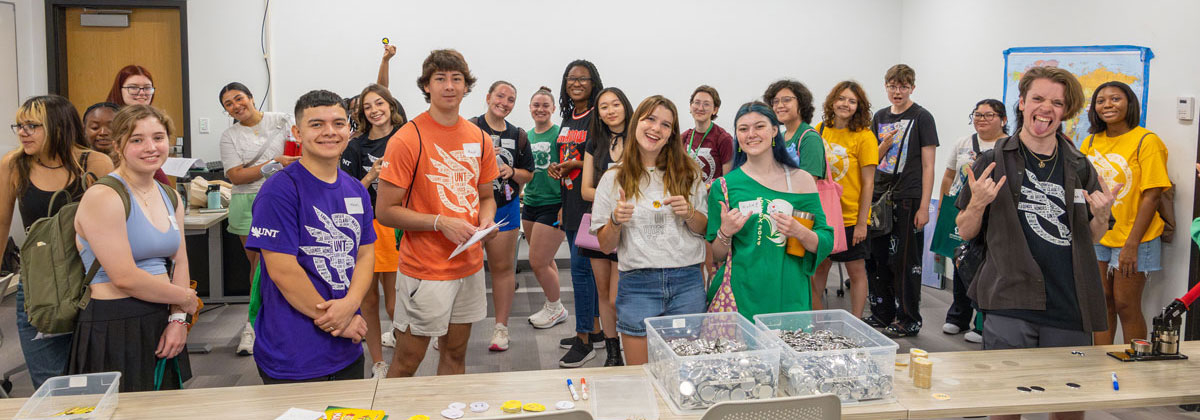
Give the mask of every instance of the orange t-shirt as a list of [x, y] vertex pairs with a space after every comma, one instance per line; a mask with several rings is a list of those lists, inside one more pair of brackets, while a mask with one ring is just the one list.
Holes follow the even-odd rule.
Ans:
[[[499, 175], [491, 140], [475, 125], [460, 117], [455, 125], [447, 127], [436, 122], [426, 111], [404, 126], [390, 139], [384, 155], [379, 178], [396, 186], [408, 189], [408, 208], [417, 212], [461, 219], [478, 226], [479, 220], [480, 188], [491, 195], [491, 183]], [[457, 246], [437, 231], [404, 232], [400, 245], [401, 260], [398, 270], [407, 276], [423, 280], [452, 280], [466, 277], [484, 268], [482, 245], [477, 243], [453, 259], [446, 260]]]

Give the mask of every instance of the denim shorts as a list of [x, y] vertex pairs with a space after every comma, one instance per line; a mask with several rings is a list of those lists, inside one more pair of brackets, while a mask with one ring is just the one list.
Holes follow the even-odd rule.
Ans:
[[[1162, 249], [1160, 237], [1153, 240], [1141, 243], [1138, 247], [1138, 253], [1137, 268], [1138, 272], [1147, 273], [1162, 270], [1161, 259]], [[1110, 271], [1118, 268], [1119, 257], [1122, 247], [1112, 248], [1099, 244], [1094, 244], [1095, 251], [1098, 261], [1108, 263]]]
[[618, 294], [616, 298], [617, 328], [620, 333], [629, 335], [642, 337], [646, 335], [644, 320], [651, 317], [700, 313], [705, 311], [705, 293], [701, 264], [682, 267], [659, 269], [639, 269], [619, 272]]

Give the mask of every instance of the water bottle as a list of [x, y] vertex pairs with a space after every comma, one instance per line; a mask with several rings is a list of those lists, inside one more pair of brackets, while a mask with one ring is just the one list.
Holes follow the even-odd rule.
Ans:
[[209, 184], [207, 191], [207, 209], [221, 209], [221, 199], [220, 186], [216, 184]]

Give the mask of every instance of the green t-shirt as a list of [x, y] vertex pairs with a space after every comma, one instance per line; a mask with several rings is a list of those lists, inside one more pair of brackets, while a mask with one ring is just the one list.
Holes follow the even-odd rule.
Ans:
[[522, 203], [527, 206], [541, 206], [562, 203], [560, 181], [552, 178], [546, 172], [550, 164], [558, 161], [556, 143], [560, 128], [558, 125], [554, 125], [544, 133], [537, 133], [533, 130], [528, 131], [528, 139], [532, 152], [535, 166], [532, 179], [525, 187]]
[[802, 122], [793, 135], [784, 142], [790, 156], [792, 157], [799, 167], [818, 179], [824, 179], [826, 168], [825, 150], [823, 140], [817, 131], [809, 124]]
[[[733, 269], [730, 282], [738, 311], [747, 318], [760, 314], [811, 310], [811, 293], [810, 278], [818, 264], [828, 256], [833, 246], [833, 229], [828, 225], [817, 193], [800, 194], [775, 191], [760, 184], [738, 168], [725, 176], [730, 207], [738, 210], [743, 202], [758, 203], [759, 213], [751, 216], [739, 232], [732, 236], [732, 261]], [[816, 252], [806, 252], [803, 257], [797, 257], [786, 253], [786, 238], [776, 231], [773, 220], [767, 216], [767, 206], [773, 201], [786, 201], [796, 210], [814, 214], [814, 230], [820, 239]], [[721, 180], [713, 182], [708, 198], [709, 218], [706, 239], [714, 241], [721, 224], [721, 202], [726, 200], [721, 188]], [[708, 300], [712, 299], [723, 278], [726, 268], [722, 262], [708, 289]]]
[[1194, 242], [1198, 245], [1200, 245], [1200, 218], [1198, 218], [1193, 221], [1191, 228], [1191, 234]]

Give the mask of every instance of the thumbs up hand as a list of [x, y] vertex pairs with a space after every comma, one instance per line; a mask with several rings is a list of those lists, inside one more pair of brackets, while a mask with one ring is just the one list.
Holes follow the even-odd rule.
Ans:
[[619, 189], [619, 197], [615, 208], [611, 216], [613, 223], [618, 226], [631, 220], [634, 212], [634, 204], [628, 201], [625, 193], [623, 189]]

